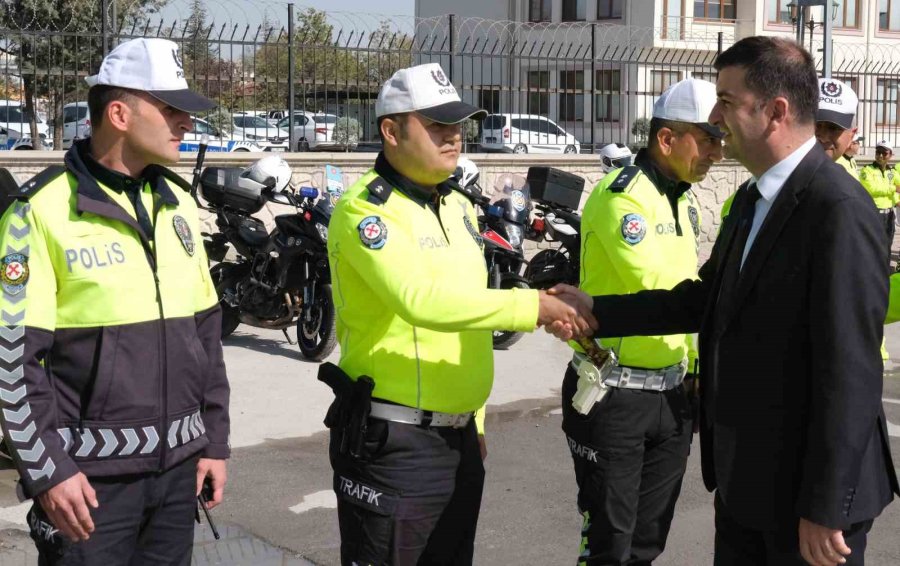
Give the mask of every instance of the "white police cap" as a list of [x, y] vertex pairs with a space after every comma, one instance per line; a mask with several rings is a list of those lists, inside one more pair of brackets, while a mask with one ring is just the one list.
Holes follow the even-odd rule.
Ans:
[[715, 85], [705, 80], [689, 78], [672, 85], [654, 102], [652, 117], [665, 120], [683, 122], [693, 124], [713, 135], [722, 138], [725, 134], [717, 127], [708, 122], [712, 110], [716, 102], [717, 98]]
[[858, 98], [855, 92], [845, 83], [839, 80], [831, 78], [819, 78], [819, 100], [816, 121], [823, 121], [835, 124], [846, 130], [852, 127], [858, 104]]
[[98, 74], [85, 78], [89, 86], [104, 85], [142, 91], [173, 107], [190, 113], [206, 111], [215, 107], [216, 103], [204, 96], [189, 89], [184, 73], [182, 60], [179, 54], [177, 44], [169, 40], [157, 38], [137, 38], [119, 44], [103, 59]]
[[468, 118], [482, 119], [487, 115], [486, 111], [461, 101], [459, 95], [439, 64], [435, 62], [397, 70], [383, 85], [376, 101], [376, 118], [388, 115], [416, 112], [435, 122], [446, 124], [456, 124]]

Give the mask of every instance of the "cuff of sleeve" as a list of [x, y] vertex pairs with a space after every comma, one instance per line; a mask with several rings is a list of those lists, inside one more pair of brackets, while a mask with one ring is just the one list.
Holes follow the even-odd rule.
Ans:
[[538, 290], [513, 288], [513, 304], [514, 322], [512, 330], [526, 332], [533, 332], [537, 324], [539, 312], [539, 294]]
[[228, 444], [220, 443], [211, 443], [205, 447], [201, 454], [202, 458], [219, 459], [223, 460], [230, 458], [230, 448]]
[[57, 485], [77, 474], [80, 470], [71, 458], [66, 457], [55, 462], [55, 469], [49, 478], [44, 477], [36, 481], [30, 479], [29, 473], [22, 474], [20, 469], [20, 483], [23, 493], [26, 498], [35, 498], [45, 492]]

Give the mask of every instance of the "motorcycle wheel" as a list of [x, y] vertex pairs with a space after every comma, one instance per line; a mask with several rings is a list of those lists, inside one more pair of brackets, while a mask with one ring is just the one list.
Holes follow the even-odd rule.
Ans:
[[239, 309], [228, 304], [223, 300], [223, 296], [226, 289], [235, 283], [234, 278], [228, 276], [226, 263], [218, 263], [209, 270], [219, 299], [219, 303], [222, 313], [222, 331], [221, 338], [223, 339], [231, 335], [240, 324], [240, 314]]
[[[493, 349], [498, 350], [505, 350], [509, 348], [519, 341], [525, 334], [521, 332], [517, 332], [501, 330], [495, 330], [493, 333]], [[512, 280], [513, 281], [501, 281], [500, 289], [509, 289], [514, 288], [529, 289], [530, 287], [525, 282]]]
[[306, 322], [302, 314], [297, 322], [297, 341], [302, 355], [306, 358], [313, 361], [321, 361], [328, 357], [336, 346], [335, 323], [335, 313], [330, 284], [324, 284], [320, 286], [315, 303], [312, 307], [312, 321]]

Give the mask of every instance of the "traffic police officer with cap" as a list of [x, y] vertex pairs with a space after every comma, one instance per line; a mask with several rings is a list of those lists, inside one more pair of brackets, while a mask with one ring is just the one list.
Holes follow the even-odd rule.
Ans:
[[384, 149], [371, 169], [342, 196], [330, 221], [328, 245], [341, 353], [339, 368], [357, 386], [366, 379], [374, 382], [360, 455], [341, 449], [347, 442], [346, 434], [332, 423], [330, 450], [341, 530], [341, 564], [470, 564], [485, 472], [472, 413], [484, 405], [493, 379], [492, 329], [531, 331], [538, 325], [564, 319], [584, 333], [590, 328], [576, 310], [551, 295], [532, 290], [487, 290], [487, 276], [475, 214], [470, 202], [447, 181], [456, 166], [461, 146], [461, 122], [486, 113], [461, 101], [454, 86], [437, 63], [398, 70], [382, 87], [375, 108]]
[[[683, 335], [604, 338], [600, 345], [616, 353], [620, 364], [607, 373], [600, 372], [602, 383], [595, 401], [584, 392], [599, 384], [589, 382], [593, 364], [578, 348], [562, 382], [563, 427], [575, 466], [579, 509], [584, 517], [579, 564], [649, 564], [663, 551], [685, 470], [692, 434], [691, 401], [683, 381], [689, 369], [690, 337]], [[696, 276], [700, 213], [690, 185], [704, 179], [713, 163], [722, 159], [722, 131], [706, 122], [717, 96], [713, 83], [688, 78], [670, 87], [654, 104], [648, 147], [639, 151], [634, 165], [610, 172], [598, 183], [585, 205], [582, 218], [581, 287], [588, 294], [633, 293], [646, 289], [667, 289], [684, 278]]]
[[837, 160], [837, 163], [846, 169], [850, 175], [859, 181], [859, 167], [856, 158], [858, 154], [861, 142], [864, 141], [864, 137], [858, 133], [853, 136], [851, 143], [840, 159]]
[[214, 102], [188, 89], [176, 44], [164, 39], [141, 39], [121, 43], [103, 59], [98, 74], [88, 78], [92, 137], [75, 143], [64, 157], [64, 166], [52, 166], [22, 186], [17, 200], [0, 221], [0, 246], [3, 250], [0, 346], [11, 355], [0, 361], [0, 421], [26, 497], [35, 500], [27, 519], [43, 565], [146, 565], [190, 563], [198, 492], [204, 480], [212, 480], [214, 506], [222, 500], [229, 446], [228, 386], [220, 341], [221, 314], [201, 240], [197, 209], [188, 184], [161, 165], [178, 162], [181, 138], [193, 128], [189, 113], [213, 109]]
[[898, 192], [900, 188], [900, 178], [889, 161], [893, 154], [891, 146], [885, 139], [876, 144], [874, 162], [861, 168], [859, 175], [860, 182], [873, 198], [882, 218], [888, 238], [888, 252], [892, 244], [895, 232], [895, 211], [894, 206], [900, 203], [900, 196]]

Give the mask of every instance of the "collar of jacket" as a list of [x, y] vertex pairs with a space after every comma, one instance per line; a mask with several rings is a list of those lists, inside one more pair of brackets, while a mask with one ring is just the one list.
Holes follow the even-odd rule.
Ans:
[[[374, 168], [375, 172], [389, 184], [421, 206], [424, 207], [428, 204], [433, 202], [435, 197], [435, 191], [427, 187], [417, 184], [400, 174], [388, 161], [382, 151], [377, 156]], [[448, 180], [436, 185], [437, 194], [443, 197], [449, 194], [452, 189], [452, 181]]]
[[639, 150], [635, 159], [635, 164], [650, 180], [661, 194], [668, 196], [669, 198], [677, 201], [685, 192], [691, 188], [691, 184], [684, 182], [674, 180], [664, 175], [653, 161], [647, 149], [643, 148]]
[[90, 155], [90, 138], [76, 141], [67, 152], [64, 159], [66, 168], [78, 178], [78, 193], [94, 200], [105, 202], [110, 200], [103, 192], [97, 182], [119, 193], [128, 190], [141, 190], [144, 183], [148, 183], [153, 191], [160, 197], [160, 204], [178, 205], [178, 201], [161, 172], [159, 166], [151, 165], [144, 169], [138, 179], [110, 169], [102, 165]]

